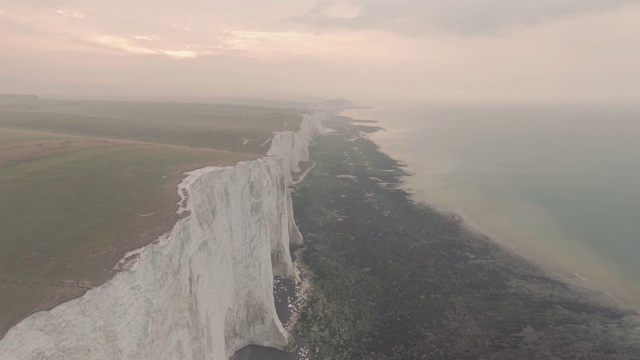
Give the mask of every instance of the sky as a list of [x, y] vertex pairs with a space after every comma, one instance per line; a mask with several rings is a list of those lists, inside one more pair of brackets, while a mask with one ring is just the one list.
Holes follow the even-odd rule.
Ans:
[[250, 96], [285, 97], [294, 95], [348, 98], [360, 103], [400, 102], [405, 103], [638, 103], [640, 99], [640, 0], [223, 0], [0, 0], [0, 93], [20, 93], [89, 96], [152, 96], [165, 97]]

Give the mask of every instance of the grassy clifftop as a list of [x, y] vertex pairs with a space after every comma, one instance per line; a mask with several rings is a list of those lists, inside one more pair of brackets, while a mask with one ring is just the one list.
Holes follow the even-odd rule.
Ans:
[[[159, 111], [153, 103], [100, 102], [96, 105], [79, 102], [56, 102], [28, 98], [0, 104], [0, 302], [0, 338], [13, 325], [32, 312], [51, 308], [60, 303], [81, 295], [90, 287], [101, 284], [114, 274], [114, 267], [126, 252], [148, 244], [171, 228], [178, 218], [176, 212], [179, 199], [176, 188], [186, 171], [209, 165], [224, 165], [256, 158], [267, 151], [262, 145], [274, 132], [288, 127], [297, 128], [301, 119], [300, 111], [224, 105], [194, 107], [198, 110], [188, 113], [190, 106], [183, 104], [169, 104], [166, 112]], [[107, 118], [110, 109], [114, 109], [111, 118]]]

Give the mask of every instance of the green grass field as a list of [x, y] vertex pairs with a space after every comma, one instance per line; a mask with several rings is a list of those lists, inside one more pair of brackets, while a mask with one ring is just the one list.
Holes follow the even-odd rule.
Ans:
[[[60, 303], [81, 295], [87, 290], [82, 287], [101, 284], [113, 275], [113, 268], [126, 252], [148, 244], [171, 228], [177, 220], [177, 186], [185, 171], [208, 165], [229, 164], [258, 157], [262, 153], [259, 148], [244, 147], [235, 152], [228, 152], [237, 144], [242, 147], [242, 138], [267, 138], [276, 129], [288, 126], [293, 116], [301, 120], [299, 113], [283, 110], [280, 123], [275, 123], [268, 110], [258, 111], [240, 127], [233, 127], [223, 121], [215, 123], [216, 114], [212, 112], [209, 125], [147, 120], [109, 119], [77, 115], [6, 111], [0, 111], [0, 305], [0, 338], [13, 325], [32, 312], [50, 308]], [[239, 112], [248, 114], [242, 107]]]
[[[259, 146], [272, 136], [274, 128], [260, 126], [249, 128], [219, 127], [212, 125], [199, 125], [186, 124], [100, 118], [74, 115], [31, 112], [0, 112], [0, 126], [19, 129], [43, 131], [84, 136], [90, 136], [183, 146], [207, 148], [250, 153], [266, 153], [268, 148]], [[244, 146], [243, 142], [244, 138], [254, 140]]]
[[31, 131], [27, 131], [16, 129], [7, 128], [3, 128], [0, 132], [0, 148], [4, 148], [12, 145], [35, 141], [54, 140], [60, 140], [67, 139], [70, 137], [60, 134], [51, 133], [43, 132]]

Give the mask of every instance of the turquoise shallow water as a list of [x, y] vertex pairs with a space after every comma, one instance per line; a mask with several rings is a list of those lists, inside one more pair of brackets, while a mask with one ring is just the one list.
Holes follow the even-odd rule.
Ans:
[[460, 213], [475, 227], [518, 253], [546, 266], [568, 281], [596, 290], [623, 304], [640, 308], [640, 106], [522, 106], [518, 107], [444, 107], [364, 109], [346, 111], [344, 115], [356, 118], [377, 120], [385, 130], [372, 137], [389, 155], [406, 163], [411, 176], [407, 179], [407, 187], [413, 191], [417, 199]]

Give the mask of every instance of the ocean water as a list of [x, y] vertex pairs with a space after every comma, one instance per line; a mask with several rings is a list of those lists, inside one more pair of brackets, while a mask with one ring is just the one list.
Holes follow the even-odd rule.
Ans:
[[488, 235], [511, 250], [540, 264], [564, 280], [590, 289], [619, 304], [640, 310], [640, 106], [557, 105], [551, 106], [381, 108], [349, 110], [342, 114], [358, 119], [377, 120], [384, 129], [371, 137], [386, 153], [405, 163], [411, 175], [406, 184], [416, 199], [462, 215], [472, 227]]

